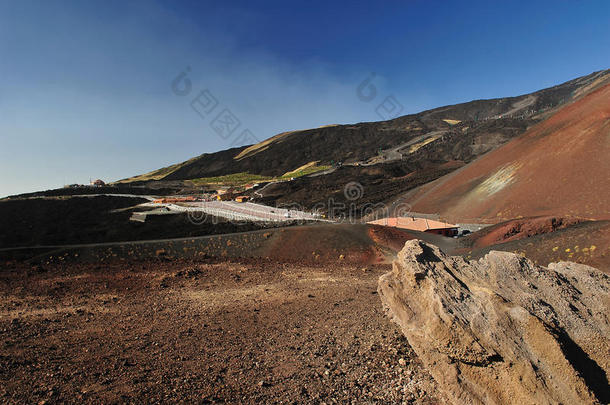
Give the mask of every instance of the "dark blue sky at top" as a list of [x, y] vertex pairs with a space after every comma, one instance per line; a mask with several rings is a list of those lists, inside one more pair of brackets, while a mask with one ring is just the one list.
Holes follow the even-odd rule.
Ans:
[[[357, 86], [374, 71], [379, 98], [393, 94], [404, 107], [404, 114], [474, 99], [513, 96], [548, 87], [594, 71], [610, 68], [610, 1], [423, 1], [415, 0], [379, 2], [265, 1], [0, 1], [0, 195], [87, 181], [91, 177], [115, 180], [235, 145], [233, 140], [221, 138], [211, 130], [209, 121], [196, 114], [189, 105], [193, 95], [181, 98], [171, 92], [170, 83], [188, 65], [194, 93], [207, 88], [226, 107], [260, 140], [282, 131], [330, 124], [379, 120], [374, 102], [366, 103], [356, 97]], [[10, 173], [21, 172], [18, 179]]]
[[[392, 87], [409, 87], [417, 84], [430, 89], [455, 86], [468, 93], [451, 97], [463, 100], [479, 97], [500, 97], [522, 91], [530, 91], [599, 69], [607, 68], [610, 57], [610, 1], [427, 1], [407, 0], [380, 2], [348, 2], [302, 1], [234, 2], [231, 8], [194, 1], [185, 3], [168, 2], [172, 11], [196, 24], [209, 25], [222, 32], [229, 25], [244, 47], [265, 49], [288, 60], [296, 66], [304, 62], [321, 62], [339, 76], [347, 70], [359, 68], [377, 72], [392, 79]], [[240, 25], [241, 18], [248, 20], [248, 24]]]

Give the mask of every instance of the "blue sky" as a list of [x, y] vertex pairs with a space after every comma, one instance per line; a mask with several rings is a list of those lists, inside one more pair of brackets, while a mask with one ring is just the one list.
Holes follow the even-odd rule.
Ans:
[[[0, 1], [0, 196], [55, 187], [96, 178], [110, 181], [149, 171], [199, 155], [239, 144], [241, 131], [247, 129], [260, 140], [280, 132], [329, 124], [380, 120], [374, 108], [385, 96], [394, 95], [407, 113], [475, 99], [519, 95], [610, 67], [610, 1], [422, 1], [414, 0], [378, 2], [266, 1]], [[226, 108], [241, 122], [238, 130], [225, 140], [210, 127], [217, 113]], [[219, 103], [209, 115], [198, 115], [191, 107], [192, 100], [204, 90]], [[377, 98], [367, 103], [357, 97], [357, 86], [373, 72]], [[173, 79], [187, 68], [192, 91], [187, 95], [176, 95], [172, 90]]]

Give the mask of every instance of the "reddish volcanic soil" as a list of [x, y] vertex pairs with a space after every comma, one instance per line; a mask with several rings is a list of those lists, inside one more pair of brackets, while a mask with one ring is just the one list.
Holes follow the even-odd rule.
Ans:
[[451, 254], [460, 254], [470, 258], [478, 258], [493, 250], [507, 251], [520, 254], [537, 263], [545, 266], [552, 262], [571, 261], [588, 265], [610, 274], [610, 221], [590, 221], [580, 222], [576, 219], [534, 218], [535, 219], [517, 220], [495, 225], [461, 239], [460, 244], [464, 247], [454, 250]]
[[299, 227], [273, 232], [268, 242], [262, 249], [262, 255], [283, 261], [307, 263], [325, 261], [335, 262], [339, 260], [343, 260], [354, 263], [376, 263], [385, 261], [383, 255], [378, 246], [367, 236], [367, 225], [315, 225]]
[[58, 264], [32, 267], [13, 263], [0, 264], [0, 403], [158, 403], [162, 402], [221, 403], [437, 403], [435, 383], [424, 369], [398, 328], [385, 316], [377, 291], [377, 278], [389, 270], [389, 265], [363, 266], [343, 263], [310, 265], [280, 263], [262, 259], [235, 261], [128, 261], [105, 264]]
[[501, 243], [514, 241], [542, 234], [553, 232], [557, 230], [565, 228], [584, 221], [582, 219], [574, 218], [541, 217], [535, 218], [518, 219], [502, 223], [486, 228], [470, 236], [474, 241], [474, 247], [481, 248]]
[[610, 85], [606, 85], [560, 110], [548, 119], [535, 126], [519, 137], [463, 168], [427, 186], [410, 200], [415, 212], [440, 213], [445, 220], [463, 222], [495, 222], [506, 219], [544, 215], [573, 216], [596, 219], [610, 219], [610, 159]]
[[260, 251], [262, 256], [288, 262], [311, 263], [344, 261], [354, 263], [368, 264], [377, 263], [388, 263], [393, 260], [406, 241], [418, 237], [414, 234], [393, 228], [361, 224], [333, 224], [331, 225], [316, 225], [287, 228], [277, 231], [268, 232], [269, 240]]

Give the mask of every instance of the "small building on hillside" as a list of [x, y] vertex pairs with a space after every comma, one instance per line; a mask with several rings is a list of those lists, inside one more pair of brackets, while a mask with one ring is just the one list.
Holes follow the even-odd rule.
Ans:
[[106, 185], [105, 182], [100, 179], [97, 179], [92, 182], [92, 184], [93, 186], [98, 187], [102, 187]]
[[406, 217], [395, 217], [393, 218], [386, 218], [368, 222], [370, 224], [394, 227], [404, 229], [417, 231], [437, 234], [449, 237], [452, 237], [458, 235], [458, 225], [451, 224], [426, 218]]
[[216, 190], [216, 194], [211, 197], [215, 200], [222, 201], [228, 201], [233, 199], [233, 189], [231, 188], [221, 188]]
[[233, 199], [233, 193], [228, 192], [224, 192], [224, 193], [216, 195], [216, 199], [219, 201], [229, 201]]

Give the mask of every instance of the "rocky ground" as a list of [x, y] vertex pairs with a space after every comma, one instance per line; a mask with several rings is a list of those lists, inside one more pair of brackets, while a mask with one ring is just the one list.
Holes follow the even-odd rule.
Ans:
[[610, 274], [610, 221], [585, 221], [578, 218], [540, 217], [515, 220], [493, 225], [459, 240], [461, 245], [452, 251], [453, 255], [460, 254], [468, 258], [479, 258], [493, 250], [513, 252], [532, 260], [535, 264], [546, 265], [553, 262], [568, 261], [589, 265]]
[[378, 277], [389, 269], [388, 265], [367, 266], [347, 264], [301, 265], [251, 259], [219, 262], [214, 260], [117, 262], [103, 265], [83, 264], [32, 266], [16, 263], [3, 263], [0, 272], [0, 401], [4, 403], [115, 402], [156, 402], [177, 401], [211, 403], [340, 403], [395, 402], [436, 403], [434, 382], [420, 364], [399, 329], [385, 317], [376, 291]]

